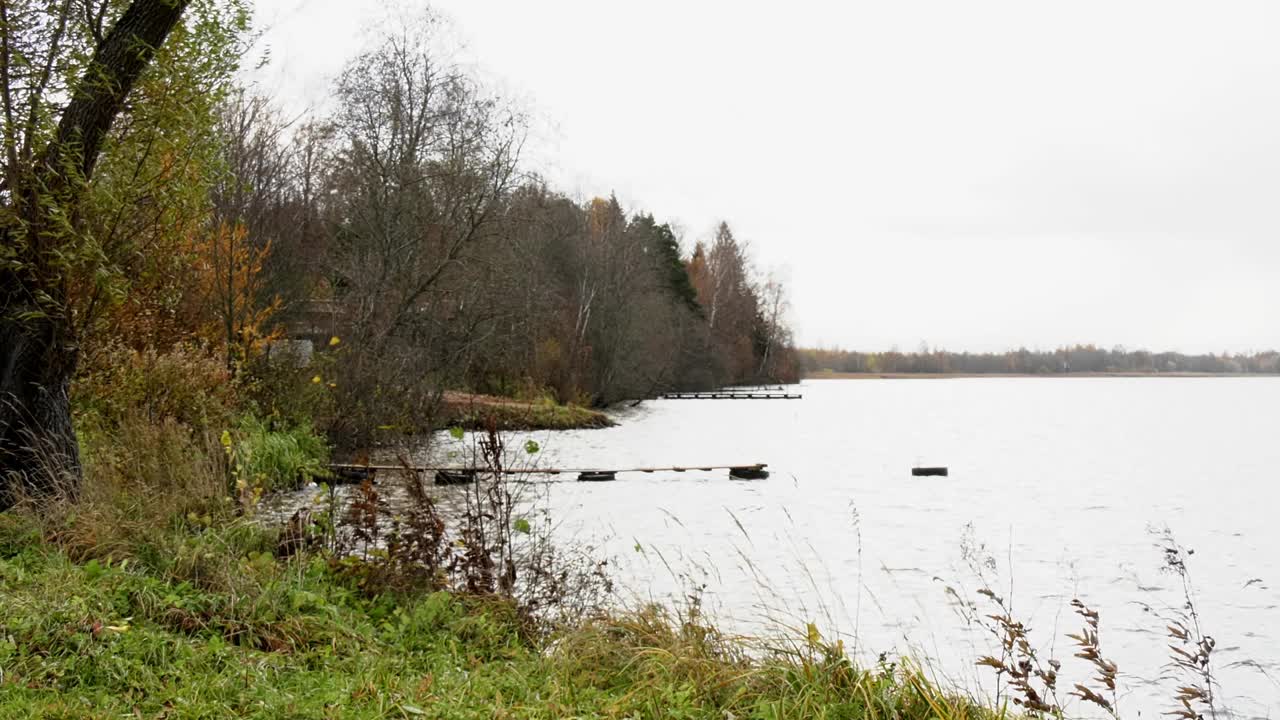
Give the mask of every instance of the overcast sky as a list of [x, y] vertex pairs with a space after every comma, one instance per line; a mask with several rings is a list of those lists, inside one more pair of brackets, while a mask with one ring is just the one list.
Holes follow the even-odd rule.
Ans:
[[[437, 0], [430, 5], [449, 18], [463, 60], [503, 93], [519, 100], [535, 119], [526, 165], [581, 199], [614, 191], [625, 205], [679, 225], [689, 246], [724, 219], [753, 247], [762, 272], [773, 269], [789, 282], [798, 337], [804, 344], [866, 349], [915, 348], [922, 342], [951, 349], [1049, 348], [1079, 342], [1190, 351], [1251, 350], [1280, 346], [1280, 2], [977, 2], [771, 2], [663, 0], [640, 2]], [[333, 75], [361, 46], [384, 3], [364, 0], [257, 0], [271, 63], [259, 76], [261, 87], [294, 111], [321, 105]]]

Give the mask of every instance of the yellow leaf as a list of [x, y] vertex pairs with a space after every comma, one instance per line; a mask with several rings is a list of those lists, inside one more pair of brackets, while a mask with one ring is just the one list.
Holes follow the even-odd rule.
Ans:
[[339, 345], [341, 341], [339, 337], [333, 335], [329, 342], [329, 346], [333, 347]]
[[321, 384], [322, 380], [321, 376], [317, 375], [312, 378], [312, 383], [317, 384]]
[[813, 622], [807, 624], [807, 638], [809, 645], [817, 647], [821, 642], [822, 638], [819, 630]]

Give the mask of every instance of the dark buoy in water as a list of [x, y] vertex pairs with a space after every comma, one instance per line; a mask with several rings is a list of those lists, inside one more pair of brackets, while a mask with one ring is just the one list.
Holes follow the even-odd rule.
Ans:
[[916, 467], [912, 469], [912, 476], [948, 476], [948, 467]]
[[735, 479], [750, 480], [767, 479], [770, 473], [761, 466], [748, 466], [746, 467], [735, 467], [730, 469], [730, 477]]
[[477, 473], [473, 470], [451, 470], [441, 469], [436, 471], [434, 478], [434, 484], [444, 486], [471, 484], [475, 479]]
[[599, 482], [616, 480], [616, 472], [610, 471], [587, 471], [579, 474], [578, 481], [583, 482]]

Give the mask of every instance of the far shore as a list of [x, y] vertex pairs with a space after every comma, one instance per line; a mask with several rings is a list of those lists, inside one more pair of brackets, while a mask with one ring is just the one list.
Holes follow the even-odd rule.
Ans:
[[1166, 372], [1076, 372], [1026, 373], [874, 373], [824, 371], [805, 375], [803, 379], [862, 380], [899, 379], [953, 379], [976, 378], [1038, 378], [1042, 379], [1055, 378], [1241, 378], [1280, 377], [1278, 373], [1223, 373], [1170, 371]]

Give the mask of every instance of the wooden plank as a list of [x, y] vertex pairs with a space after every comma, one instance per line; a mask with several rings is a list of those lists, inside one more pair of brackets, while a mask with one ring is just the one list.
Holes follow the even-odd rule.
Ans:
[[[741, 464], [658, 467], [641, 467], [616, 469], [600, 468], [547, 468], [503, 469], [502, 474], [545, 474], [549, 475], [591, 472], [638, 473], [672, 472], [730, 470], [737, 468], [765, 469], [768, 465], [764, 463], [739, 463]], [[474, 471], [482, 474], [491, 473], [488, 469], [459, 466], [411, 466], [372, 464], [331, 463], [328, 467], [335, 470], [399, 471], [406, 470], [417, 472], [433, 472], [441, 470], [449, 472], [469, 472]]]

